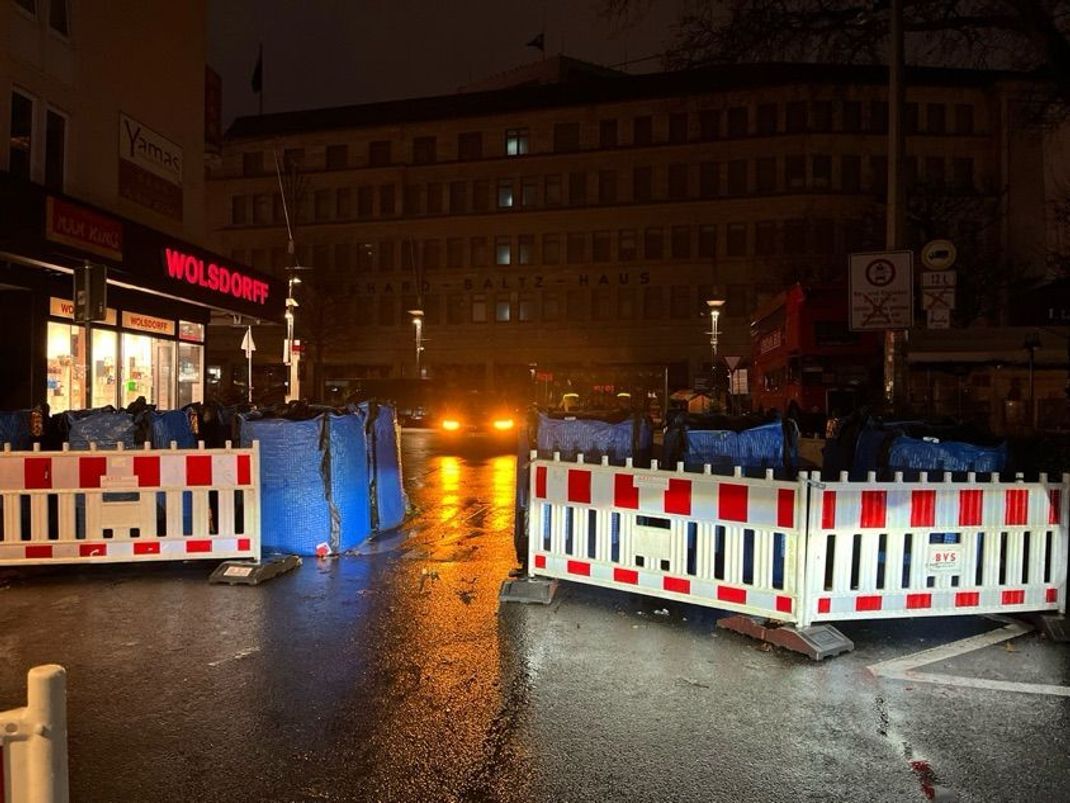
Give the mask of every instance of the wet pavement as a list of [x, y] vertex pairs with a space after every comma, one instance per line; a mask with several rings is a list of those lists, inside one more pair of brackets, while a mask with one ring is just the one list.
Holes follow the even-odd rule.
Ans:
[[[514, 458], [489, 448], [447, 449], [430, 433], [407, 433], [404, 449], [414, 516], [404, 531], [361, 547], [360, 554], [329, 561], [307, 560], [300, 570], [256, 588], [207, 585], [208, 564], [0, 571], [0, 709], [21, 704], [26, 668], [53, 661], [68, 667], [72, 799], [76, 801], [366, 801], [785, 801], [1064, 800], [1070, 765], [1070, 698], [876, 678], [867, 666], [1001, 627], [981, 617], [858, 624], [841, 627], [856, 643], [856, 652], [819, 664], [715, 629], [716, 611], [565, 584], [552, 606], [498, 606], [497, 588], [512, 564]], [[1070, 648], [1029, 635], [925, 668], [935, 673], [1060, 685], [1070, 683]]]

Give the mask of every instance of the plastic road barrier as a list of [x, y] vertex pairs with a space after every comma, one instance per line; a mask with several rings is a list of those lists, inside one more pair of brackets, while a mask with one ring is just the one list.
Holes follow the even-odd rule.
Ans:
[[244, 449], [228, 446], [222, 449], [166, 450], [125, 450], [107, 451], [15, 452], [5, 449], [0, 455], [0, 565], [238, 558], [260, 558], [260, 479], [258, 443]]
[[33, 668], [27, 673], [27, 706], [0, 712], [0, 803], [67, 803], [69, 796], [67, 751], [66, 672], [63, 667], [52, 664]]
[[575, 462], [539, 459], [532, 454], [528, 570], [531, 575], [569, 580], [730, 610], [807, 627], [814, 621], [1036, 611], [1066, 611], [1069, 475], [1056, 482], [1043, 475], [1035, 482], [990, 480], [953, 482], [949, 474], [934, 482], [924, 473], [917, 482], [878, 482], [872, 474], [863, 482], [850, 482], [845, 473], [835, 482], [821, 482], [803, 474], [794, 481], [776, 480], [768, 470], [763, 478], [713, 475], [707, 465], [703, 473], [659, 470], [656, 461], [649, 470], [585, 463], [581, 454]]

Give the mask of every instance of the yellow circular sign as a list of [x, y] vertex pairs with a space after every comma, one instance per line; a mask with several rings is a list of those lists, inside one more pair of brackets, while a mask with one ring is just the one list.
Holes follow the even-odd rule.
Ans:
[[941, 271], [951, 268], [955, 263], [957, 256], [957, 250], [951, 241], [944, 239], [930, 241], [921, 250], [920, 257], [923, 265], [931, 270]]

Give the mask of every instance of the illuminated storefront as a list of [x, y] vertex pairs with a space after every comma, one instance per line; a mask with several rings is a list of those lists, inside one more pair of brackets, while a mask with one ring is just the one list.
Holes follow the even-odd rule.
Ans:
[[[0, 409], [20, 408], [46, 402], [52, 412], [105, 406], [126, 407], [142, 398], [159, 409], [174, 409], [203, 400], [205, 380], [204, 350], [212, 310], [224, 311], [249, 322], [280, 320], [284, 294], [276, 281], [161, 233], [24, 185], [14, 192], [9, 184], [0, 183], [0, 320], [18, 336], [5, 338], [0, 346]], [[88, 260], [108, 266], [107, 309], [102, 319], [88, 324], [74, 322], [73, 270]]]

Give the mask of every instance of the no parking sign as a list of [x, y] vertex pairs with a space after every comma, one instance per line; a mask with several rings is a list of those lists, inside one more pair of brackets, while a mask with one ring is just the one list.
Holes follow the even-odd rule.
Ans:
[[850, 330], [857, 331], [904, 329], [913, 325], [913, 253], [907, 250], [850, 254], [849, 259], [849, 286]]

